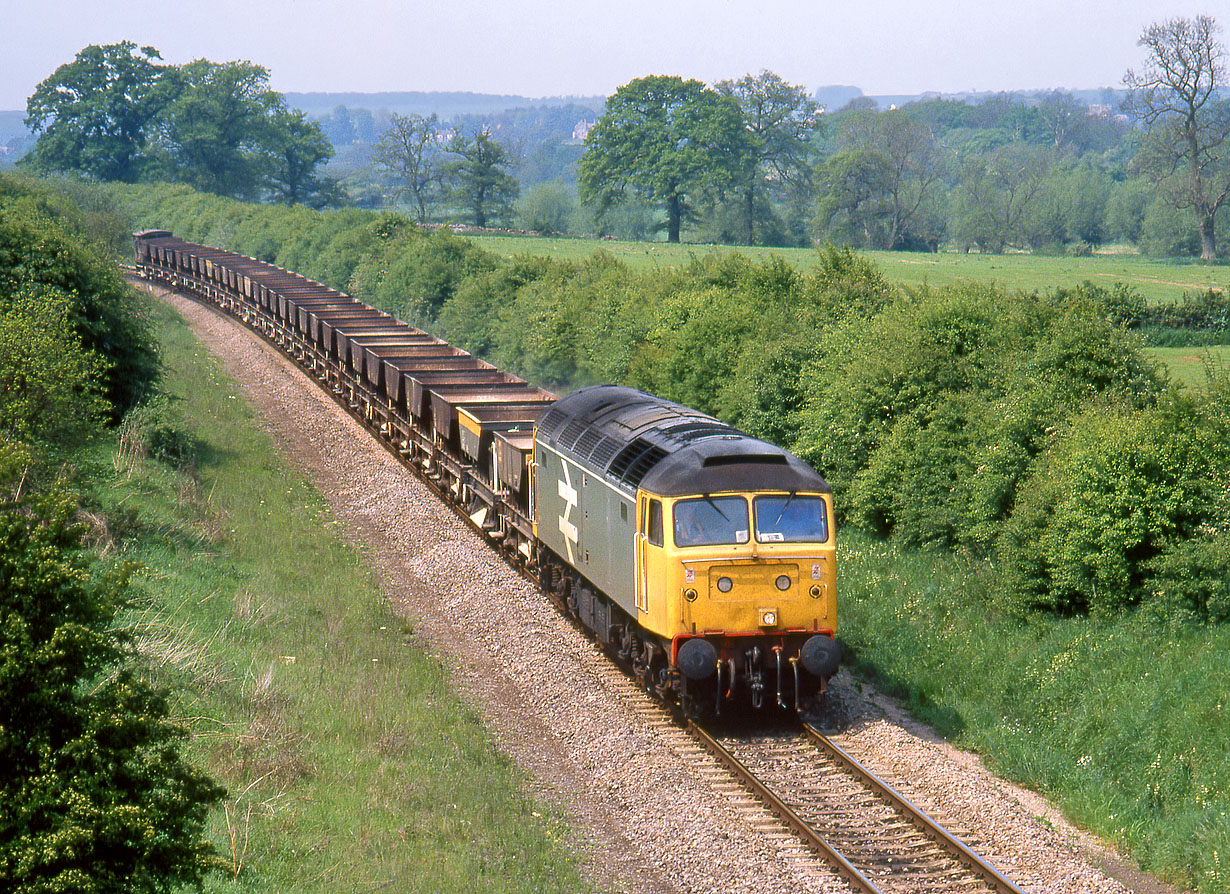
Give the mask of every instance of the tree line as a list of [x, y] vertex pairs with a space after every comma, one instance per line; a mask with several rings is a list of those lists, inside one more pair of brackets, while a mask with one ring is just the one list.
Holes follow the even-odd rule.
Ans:
[[180, 66], [162, 64], [158, 50], [125, 41], [114, 45], [88, 46], [37, 86], [27, 103], [27, 125], [39, 135], [33, 150], [20, 164], [36, 173], [70, 173], [99, 181], [138, 182], [163, 181], [188, 183], [198, 189], [245, 200], [261, 199], [321, 206], [344, 200], [336, 185], [321, 177], [319, 167], [334, 151], [317, 124], [286, 105], [283, 95], [269, 88], [269, 71], [246, 60], [218, 64], [202, 58]]
[[1214, 257], [1230, 190], [1230, 166], [1220, 150], [1230, 133], [1224, 46], [1216, 21], [1204, 16], [1152, 24], [1141, 33], [1144, 64], [1125, 73], [1125, 103], [1092, 110], [1061, 89], [1031, 98], [998, 94], [977, 104], [931, 98], [882, 112], [862, 97], [835, 111], [822, 110], [804, 88], [767, 71], [710, 85], [676, 76], [641, 77], [617, 89], [580, 147], [558, 141], [563, 112], [554, 108], [541, 124], [556, 135], [547, 145], [519, 146], [503, 119], [442, 121], [434, 115], [391, 115], [381, 132], [343, 108], [323, 123], [347, 144], [361, 133], [374, 140], [369, 157], [344, 185], [319, 173], [333, 151], [320, 125], [291, 110], [267, 85], [267, 71], [248, 62], [160, 65], [157, 51], [127, 43], [86, 49], [37, 88], [28, 105], [28, 121], [41, 135], [27, 163], [38, 170], [74, 171], [103, 181], [175, 180], [222, 195], [323, 205], [355, 203], [406, 208], [417, 222], [465, 222], [478, 226], [516, 226], [537, 231], [738, 244], [801, 245], [826, 242], [863, 249], [1091, 252], [1106, 243], [1130, 243], [1153, 255]]

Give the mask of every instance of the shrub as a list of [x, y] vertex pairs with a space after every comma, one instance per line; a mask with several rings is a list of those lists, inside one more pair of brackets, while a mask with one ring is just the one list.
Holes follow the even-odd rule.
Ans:
[[167, 891], [179, 883], [198, 884], [218, 863], [204, 833], [208, 810], [225, 792], [180, 757], [179, 743], [187, 733], [169, 719], [167, 696], [144, 682], [126, 634], [115, 626], [116, 612], [126, 604], [127, 571], [95, 575], [79, 549], [81, 531], [68, 522], [76, 506], [62, 499], [41, 507], [0, 505], [0, 645], [0, 703], [6, 707], [0, 745], [0, 795], [6, 808], [0, 832], [0, 887], [12, 891]]
[[125, 417], [120, 427], [119, 438], [121, 450], [133, 455], [151, 458], [176, 469], [183, 470], [196, 465], [198, 445], [185, 423], [164, 395], [158, 395], [130, 411]]
[[[1142, 412], [1123, 405], [1091, 408], [1078, 415], [1019, 489], [1017, 505], [998, 547], [1006, 595], [1016, 607], [1071, 613], [1111, 611], [1140, 603], [1147, 594], [1150, 569], [1158, 576], [1151, 588], [1165, 589], [1186, 565], [1194, 574], [1220, 548], [1211, 541], [1208, 548], [1186, 547], [1175, 553], [1175, 546], [1200, 539], [1200, 532], [1218, 513], [1219, 497], [1225, 491], [1230, 470], [1225, 444], [1212, 439], [1183, 398], [1173, 394], [1165, 404]], [[1180, 597], [1205, 604], [1216, 595], [1189, 593]]]
[[114, 422], [149, 393], [157, 377], [158, 363], [157, 349], [144, 310], [130, 288], [121, 279], [114, 267], [94, 255], [77, 240], [69, 238], [53, 220], [39, 215], [23, 200], [6, 207], [0, 198], [0, 304], [5, 307], [19, 294], [55, 294], [67, 299], [69, 319], [84, 349], [103, 360], [102, 382]]

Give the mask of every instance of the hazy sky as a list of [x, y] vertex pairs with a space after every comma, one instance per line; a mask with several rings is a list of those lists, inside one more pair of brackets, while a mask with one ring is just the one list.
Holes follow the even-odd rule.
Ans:
[[36, 84], [85, 46], [129, 40], [158, 48], [166, 62], [250, 60], [269, 68], [273, 87], [285, 92], [467, 91], [531, 96], [606, 95], [633, 78], [649, 74], [681, 75], [710, 82], [768, 69], [806, 87], [850, 83], [870, 94], [1119, 86], [1125, 69], [1144, 58], [1135, 41], [1146, 24], [1171, 17], [1210, 14], [1230, 28], [1230, 0], [1196, 3], [1180, 0], [785, 0], [510, 0], [500, 3], [469, 0], [199, 0], [145, 3], [125, 0], [0, 0], [0, 109], [22, 109]]

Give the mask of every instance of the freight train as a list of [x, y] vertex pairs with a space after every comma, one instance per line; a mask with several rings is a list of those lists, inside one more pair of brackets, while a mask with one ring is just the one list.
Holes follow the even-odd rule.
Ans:
[[835, 532], [831, 489], [817, 472], [793, 455], [690, 408], [626, 387], [599, 384], [558, 397], [347, 295], [260, 260], [179, 240], [164, 229], [133, 234], [137, 274], [209, 301], [277, 345], [474, 525], [505, 557], [534, 578], [558, 606], [577, 620], [647, 688], [698, 716], [768, 706], [798, 712], [822, 695], [841, 658], [836, 633]]

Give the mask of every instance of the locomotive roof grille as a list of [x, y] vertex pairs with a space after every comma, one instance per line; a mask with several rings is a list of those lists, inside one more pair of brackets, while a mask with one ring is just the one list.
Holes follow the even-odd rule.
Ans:
[[602, 468], [607, 468], [612, 459], [618, 451], [621, 442], [614, 438], [604, 436], [601, 441], [597, 444], [591, 453], [589, 459], [596, 465]]
[[538, 423], [538, 428], [541, 434], [548, 435], [553, 433], [568, 417], [567, 413], [553, 406], [542, 418]]
[[558, 444], [569, 449], [574, 449], [579, 439], [586, 433], [587, 427], [586, 423], [578, 419], [573, 419], [556, 439]]
[[621, 450], [611, 463], [610, 473], [617, 479], [635, 490], [651, 468], [669, 454], [662, 448], [642, 438], [637, 438]]
[[603, 436], [601, 432], [593, 428], [587, 428], [581, 435], [575, 444], [574, 449], [579, 454], [587, 457], [591, 456], [594, 449], [603, 440]]

